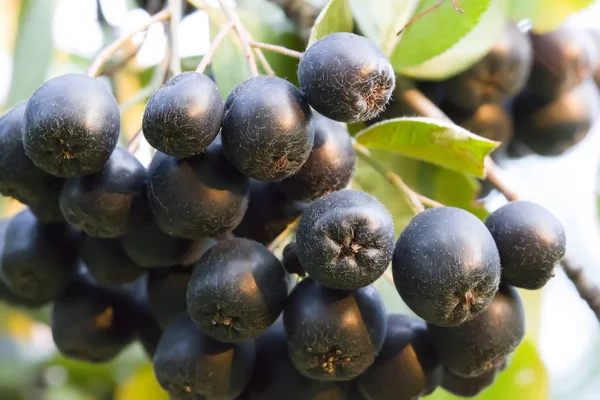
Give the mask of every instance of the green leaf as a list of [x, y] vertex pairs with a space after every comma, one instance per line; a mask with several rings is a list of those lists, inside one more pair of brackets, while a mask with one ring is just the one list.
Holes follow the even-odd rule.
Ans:
[[[507, 369], [498, 375], [493, 385], [473, 399], [480, 400], [496, 400], [500, 399], [523, 400], [545, 400], [549, 398], [549, 382], [547, 372], [535, 346], [531, 341], [526, 340], [519, 347], [514, 354]], [[435, 400], [452, 400], [461, 398], [452, 395], [446, 392], [441, 389], [439, 389], [426, 399]]]
[[[396, 71], [412, 77], [424, 79], [444, 79], [466, 69], [484, 55], [493, 45], [502, 33], [506, 21], [505, 16], [506, 0], [462, 0], [460, 4], [465, 14], [458, 13], [452, 6], [452, 2], [447, 0], [437, 9], [419, 19], [406, 29], [397, 45], [389, 55], [390, 60]], [[438, 0], [422, 0], [415, 14], [415, 16], [434, 5]]]
[[325, 36], [335, 32], [352, 32], [353, 28], [353, 17], [348, 0], [331, 0], [322, 10], [316, 20], [311, 30], [311, 33], [309, 41], [309, 46], [316, 41]]
[[14, 52], [14, 59], [11, 85], [7, 102], [10, 106], [26, 99], [45, 82], [47, 75], [47, 69], [51, 59], [53, 46], [52, 41], [52, 22], [56, 0], [37, 1], [33, 0], [22, 0], [19, 16], [19, 25]]
[[484, 158], [500, 144], [473, 134], [454, 124], [428, 118], [412, 117], [392, 119], [373, 125], [357, 134], [357, 141], [369, 148], [383, 149], [415, 158], [458, 171], [482, 177], [484, 176]]
[[393, 0], [349, 0], [353, 15], [360, 30], [363, 35], [371, 40], [380, 47], [384, 54], [389, 55], [396, 45], [399, 39], [396, 34], [408, 21], [420, 0], [407, 0], [403, 1]]
[[508, 9], [509, 16], [517, 20], [522, 19], [531, 19], [533, 26], [533, 31], [537, 33], [547, 33], [557, 28], [571, 13], [576, 12], [587, 7], [592, 4], [595, 0], [529, 0], [525, 1], [521, 0], [509, 0]]

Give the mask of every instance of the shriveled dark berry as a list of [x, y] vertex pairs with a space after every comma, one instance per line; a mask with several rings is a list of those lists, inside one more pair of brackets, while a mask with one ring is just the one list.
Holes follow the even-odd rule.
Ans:
[[327, 35], [314, 43], [305, 51], [298, 68], [298, 74], [301, 90], [315, 110], [327, 117], [340, 122], [351, 122], [364, 121], [375, 118], [387, 105], [395, 86], [395, 74], [390, 62], [373, 42], [366, 38], [352, 33], [337, 32]]
[[374, 197], [364, 192], [351, 190], [343, 190], [329, 194], [314, 202], [303, 214], [298, 229], [296, 238], [299, 260], [305, 271], [313, 278], [329, 287], [339, 289], [355, 289], [369, 285], [379, 278], [388, 266], [392, 258], [395, 234], [392, 217], [385, 207]]
[[314, 128], [311, 123], [312, 113], [307, 101], [299, 90], [289, 82], [279, 77], [258, 76], [240, 83], [230, 94], [225, 104], [225, 114], [222, 126], [222, 139], [226, 154], [236, 168], [251, 178], [270, 181], [279, 181], [296, 173], [308, 159], [314, 140]]
[[452, 207], [441, 207], [426, 210], [412, 219], [401, 234], [397, 242], [392, 263], [394, 282], [399, 293], [408, 306], [418, 315], [427, 321], [440, 326], [456, 326], [472, 319], [488, 307], [498, 288], [500, 280], [500, 259], [494, 240], [484, 224], [474, 215], [464, 210]]
[[161, 152], [176, 157], [188, 157], [202, 153], [207, 146], [213, 141], [219, 132], [224, 110], [224, 104], [216, 85], [208, 76], [194, 72], [183, 72], [170, 80], [150, 98], [145, 109], [143, 119], [143, 133], [147, 141], [155, 148]]
[[117, 102], [106, 86], [98, 80], [83, 74], [67, 74], [48, 80], [32, 95], [27, 104], [25, 114], [25, 131], [23, 136], [24, 150], [36, 166], [53, 175], [61, 177], [78, 177], [98, 171], [102, 168], [116, 146], [120, 130], [120, 114]]

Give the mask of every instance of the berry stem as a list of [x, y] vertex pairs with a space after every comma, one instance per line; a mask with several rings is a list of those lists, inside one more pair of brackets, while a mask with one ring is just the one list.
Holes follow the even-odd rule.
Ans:
[[270, 243], [268, 247], [269, 251], [273, 252], [283, 245], [287, 239], [293, 232], [297, 227], [300, 221], [301, 217], [299, 216], [286, 226], [286, 228]]
[[131, 138], [127, 146], [127, 151], [132, 154], [136, 152], [139, 147], [143, 134], [143, 130], [140, 128], [136, 134]]
[[565, 273], [575, 286], [580, 296], [589, 306], [594, 313], [597, 319], [600, 320], [600, 288], [592, 282], [592, 281], [585, 273], [584, 269], [581, 267], [572, 265], [566, 257], [561, 263], [562, 266]]
[[228, 20], [232, 22], [233, 26], [236, 31], [244, 49], [246, 57], [248, 61], [252, 75], [257, 77], [259, 74], [255, 56], [250, 43], [253, 39], [242, 23], [237, 14], [233, 9], [233, 5], [231, 0], [218, 0], [220, 6]]
[[[357, 156], [367, 163], [376, 171], [388, 180], [388, 182], [398, 189], [404, 195], [415, 214], [422, 212], [425, 210], [424, 204], [420, 199], [419, 195], [413, 190], [395, 173], [388, 171], [374, 159], [367, 148], [353, 140], [353, 145], [356, 152]], [[431, 202], [435, 202], [432, 199]]]
[[257, 58], [267, 75], [271, 76], [275, 76], [276, 74], [275, 72], [266, 58], [263, 53], [260, 49], [254, 49]]
[[100, 72], [103, 67], [110, 59], [116, 53], [129, 41], [136, 35], [141, 32], [145, 31], [154, 23], [166, 20], [171, 18], [171, 10], [164, 10], [156, 14], [142, 25], [116, 40], [102, 51], [96, 58], [87, 73], [90, 77], [95, 77], [99, 76]]
[[174, 76], [178, 75], [182, 72], [179, 54], [179, 27], [182, 16], [182, 12], [183, 4], [182, 0], [168, 0], [168, 9], [171, 13], [171, 18], [169, 27], [168, 42], [172, 53], [170, 59], [170, 64], [169, 68]]
[[285, 47], [251, 40], [249, 43], [252, 47], [266, 50], [284, 55], [294, 58], [301, 59], [304, 53], [290, 49]]
[[196, 72], [202, 74], [206, 69], [211, 62], [213, 57], [222, 41], [232, 28], [234, 23], [228, 22], [223, 26], [215, 37], [212, 43], [210, 48], [203, 57], [202, 60], [196, 69]]
[[101, 75], [106, 76], [112, 76], [120, 70], [131, 60], [136, 56], [144, 43], [145, 40], [147, 36], [147, 34], [142, 41], [138, 44], [135, 47], [130, 53], [123, 57], [116, 63], [107, 68], [103, 71]]

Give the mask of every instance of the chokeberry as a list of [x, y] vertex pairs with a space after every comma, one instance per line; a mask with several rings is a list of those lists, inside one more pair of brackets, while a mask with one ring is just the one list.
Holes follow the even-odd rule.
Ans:
[[21, 103], [8, 111], [0, 117], [0, 195], [10, 196], [25, 204], [29, 205], [40, 220], [47, 223], [62, 222], [64, 220], [59, 207], [59, 196], [64, 180], [53, 176], [36, 167], [31, 160], [25, 153], [23, 145], [24, 118], [26, 103]]
[[248, 200], [248, 179], [233, 168], [225, 158], [219, 141], [206, 148], [205, 153], [185, 159], [180, 159], [157, 152], [148, 169], [149, 178], [147, 186], [149, 203], [157, 223], [163, 231], [174, 236], [192, 239], [219, 235], [233, 230], [241, 221], [247, 208]]
[[515, 201], [504, 205], [488, 216], [485, 222], [495, 241], [499, 251], [502, 270], [502, 281], [507, 284], [527, 289], [538, 289], [544, 286], [552, 276], [554, 265], [562, 259], [566, 251], [566, 240], [564, 228], [559, 220], [547, 209], [535, 203], [524, 201]]
[[330, 192], [345, 189], [353, 175], [355, 168], [355, 154], [349, 133], [343, 124], [336, 122], [317, 113], [313, 113], [313, 123], [315, 127], [315, 135], [313, 147], [309, 157], [302, 167], [292, 176], [281, 182], [281, 187], [291, 199], [299, 201], [311, 201]]
[[355, 289], [369, 285], [379, 278], [388, 266], [392, 258], [395, 234], [393, 220], [386, 208], [374, 197], [364, 192], [349, 190], [344, 190], [328, 194], [314, 202], [303, 214], [298, 229], [296, 239], [300, 263], [311, 277], [329, 287], [339, 289]]
[[131, 154], [122, 148], [116, 148], [103, 168], [98, 172], [82, 177], [67, 179], [60, 196], [60, 206], [66, 221], [93, 237], [110, 238], [121, 236], [130, 229], [140, 225], [149, 212], [144, 181], [146, 177], [146, 171], [142, 164]]
[[277, 77], [259, 76], [247, 80], [239, 84], [230, 94], [225, 104], [225, 113], [222, 126], [222, 140], [226, 154], [236, 168], [251, 178], [270, 181], [279, 181], [296, 173], [308, 159], [314, 140], [314, 127], [311, 122], [312, 114], [308, 103], [300, 91], [288, 81]]
[[298, 255], [298, 245], [294, 242], [290, 242], [292, 243], [287, 244], [283, 250], [282, 259], [282, 263], [286, 271], [291, 274], [296, 274], [300, 276], [305, 276], [306, 273], [300, 263]]
[[133, 282], [143, 274], [144, 270], [133, 262], [124, 251], [117, 239], [105, 239], [95, 238], [85, 235], [82, 239], [80, 250], [80, 256], [89, 273], [98, 284], [110, 286], [115, 285], [119, 285]]
[[429, 332], [443, 366], [462, 377], [474, 377], [486, 373], [500, 365], [506, 362], [506, 358], [514, 351], [524, 338], [525, 330], [525, 316], [523, 306], [519, 294], [512, 286], [502, 285], [490, 305], [475, 318], [456, 327], [440, 327], [429, 324]]
[[4, 247], [0, 259], [2, 280], [10, 290], [17, 295], [30, 300], [43, 302], [51, 300], [62, 293], [77, 271], [77, 248], [72, 242], [73, 238], [66, 226], [59, 224], [46, 225], [41, 223], [27, 208], [12, 218], [6, 230]]
[[36, 166], [53, 175], [61, 177], [76, 177], [86, 175], [100, 170], [108, 159], [116, 146], [120, 130], [120, 114], [117, 102], [106, 86], [97, 79], [81, 74], [68, 74], [51, 79], [45, 83], [32, 95], [27, 104], [25, 112], [25, 131], [23, 136], [24, 150]]
[[301, 89], [312, 107], [324, 116], [340, 122], [351, 122], [364, 121], [375, 118], [387, 105], [395, 86], [395, 74], [390, 62], [373, 42], [366, 38], [352, 33], [337, 32], [327, 35], [314, 43], [305, 51], [298, 68], [298, 76]]
[[217, 243], [206, 252], [195, 265], [187, 290], [186, 298], [188, 311], [192, 319], [202, 332], [222, 342], [237, 342], [256, 337], [276, 320], [283, 310], [287, 296], [286, 274], [279, 260], [265, 247], [257, 242], [241, 238], [234, 238]]
[[295, 367], [304, 375], [312, 379], [328, 381], [347, 381], [355, 378], [370, 367], [381, 350], [386, 334], [387, 320], [385, 307], [376, 289], [372, 286], [363, 287], [354, 291], [330, 289], [310, 278], [306, 278], [297, 285], [292, 292], [285, 307], [283, 318], [290, 357]]
[[151, 97], [146, 106], [143, 118], [143, 133], [147, 141], [155, 148], [161, 152], [176, 157], [188, 157], [202, 153], [207, 146], [213, 141], [219, 132], [223, 115], [224, 105], [216, 85], [208, 76], [194, 72], [184, 72], [171, 79]]
[[445, 371], [441, 387], [448, 392], [461, 397], [475, 397], [481, 393], [487, 388], [491, 386], [494, 383], [499, 372], [497, 368], [492, 368], [491, 370], [474, 377], [464, 377], [456, 374], [448, 370]]
[[235, 344], [221, 343], [200, 332], [186, 313], [181, 313], [167, 329], [161, 338], [153, 358], [153, 366], [156, 377], [159, 383], [172, 397], [186, 399], [233, 399], [240, 394], [250, 380], [253, 371], [256, 356], [255, 341], [251, 340]]
[[402, 298], [415, 313], [427, 321], [440, 326], [457, 326], [473, 318], [487, 307], [494, 297], [500, 283], [500, 260], [495, 242], [484, 224], [474, 215], [464, 210], [452, 207], [431, 208], [413, 218], [405, 228], [398, 239], [393, 257], [392, 268], [395, 285]]
[[156, 269], [148, 271], [147, 284], [147, 296], [149, 306], [152, 312], [156, 317], [163, 329], [167, 327], [180, 313], [187, 311], [186, 296], [186, 292], [192, 273], [192, 268], [178, 267], [172, 267], [167, 269]]

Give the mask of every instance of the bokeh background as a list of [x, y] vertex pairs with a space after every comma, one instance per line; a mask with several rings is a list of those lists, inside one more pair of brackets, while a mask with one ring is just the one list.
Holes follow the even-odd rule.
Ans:
[[[134, 0], [0, 0], [0, 113], [27, 98], [48, 78], [70, 72], [83, 72], [103, 46], [150, 17]], [[598, 321], [581, 300], [561, 270], [557, 274], [541, 293], [522, 292], [527, 307], [528, 331], [526, 340], [514, 356], [510, 368], [499, 377], [494, 387], [483, 394], [481, 399], [545, 399], [600, 400], [600, 333]], [[0, 305], [0, 399], [167, 399], [154, 380], [151, 365], [139, 345], [133, 345], [116, 360], [106, 365], [98, 366], [67, 360], [57, 354], [47, 324], [49, 310], [41, 310], [33, 314]], [[559, 157], [541, 157], [525, 152], [521, 159], [499, 160], [508, 178], [523, 196], [546, 206], [560, 218], [567, 230], [569, 255], [576, 263], [584, 265], [589, 276], [600, 284], [600, 234], [598, 228], [598, 175], [600, 155], [600, 91], [591, 79], [582, 85], [595, 119], [585, 140]], [[164, 53], [165, 39], [161, 26], [152, 26], [146, 35], [139, 34], [124, 50], [133, 55], [119, 71], [102, 78], [108, 80], [121, 106], [123, 141], [139, 130], [144, 100], [153, 90], [152, 85]], [[201, 10], [185, 15], [179, 28], [180, 41], [178, 51], [185, 68], [194, 68], [209, 45], [207, 16]], [[596, 28], [600, 19], [600, 4], [595, 4], [584, 11], [569, 18], [566, 23], [579, 28]], [[22, 206], [14, 201], [0, 197], [0, 216], [7, 217], [19, 211]], [[504, 203], [504, 198], [493, 191], [485, 200], [491, 211]], [[393, 288], [383, 287], [383, 293], [402, 310]], [[431, 398], [442, 399], [452, 398], [439, 390]], [[253, 5], [263, 7], [260, 0], [252, 0]], [[150, 92], [143, 92], [149, 84]]]

